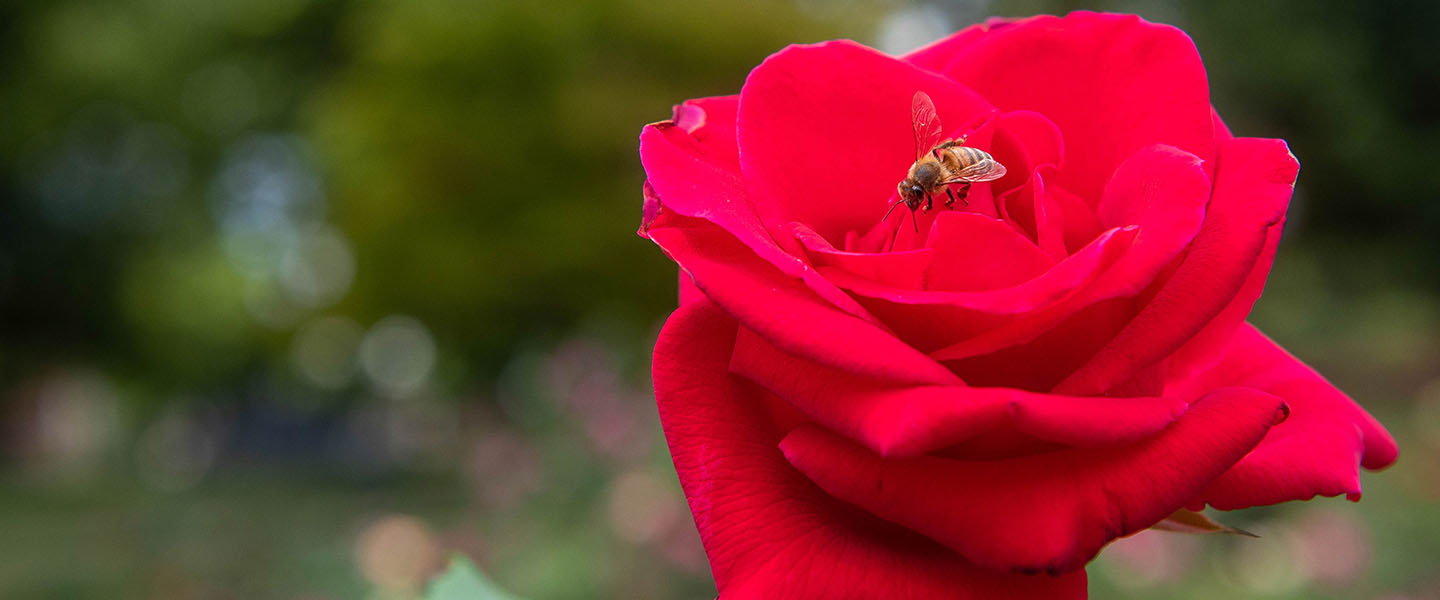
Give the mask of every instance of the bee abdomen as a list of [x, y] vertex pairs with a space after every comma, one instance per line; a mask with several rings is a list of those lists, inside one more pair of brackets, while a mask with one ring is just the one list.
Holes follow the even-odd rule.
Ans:
[[977, 163], [983, 160], [990, 158], [988, 154], [981, 150], [974, 148], [962, 146], [948, 148], [948, 154], [956, 163], [955, 167], [962, 169]]

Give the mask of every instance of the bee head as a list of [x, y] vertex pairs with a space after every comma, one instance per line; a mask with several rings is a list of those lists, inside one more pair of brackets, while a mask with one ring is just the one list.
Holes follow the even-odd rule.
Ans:
[[899, 195], [905, 202], [913, 208], [923, 199], [924, 193], [924, 188], [912, 180], [906, 179], [897, 186], [897, 191]]

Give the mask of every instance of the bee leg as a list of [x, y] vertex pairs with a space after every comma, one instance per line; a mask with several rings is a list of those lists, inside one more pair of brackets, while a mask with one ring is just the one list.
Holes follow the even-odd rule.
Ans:
[[952, 208], [956, 200], [956, 198], [952, 190], [947, 187], [946, 192], [949, 198], [944, 205], [947, 209]]
[[926, 204], [924, 208], [927, 212], [933, 208], [933, 199], [930, 194], [926, 194]]
[[967, 198], [971, 183], [965, 182], [962, 186], [959, 191], [958, 199], [962, 202], [965, 207], [968, 207], [969, 204]]

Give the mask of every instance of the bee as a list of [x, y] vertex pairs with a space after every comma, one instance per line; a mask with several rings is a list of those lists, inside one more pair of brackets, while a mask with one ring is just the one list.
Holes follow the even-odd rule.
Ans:
[[[918, 225], [914, 225], [914, 214], [924, 200], [924, 211], [933, 208], [933, 197], [943, 190], [948, 197], [943, 206], [951, 209], [956, 201], [964, 202], [972, 183], [986, 182], [998, 179], [1006, 174], [1006, 168], [985, 151], [965, 146], [966, 136], [941, 142], [942, 130], [933, 102], [925, 92], [917, 90], [912, 99], [911, 113], [916, 159], [909, 169], [906, 178], [897, 185], [899, 199], [888, 208], [882, 221], [898, 206], [906, 204], [912, 215], [912, 223], [918, 233]], [[950, 187], [959, 184], [954, 190]]]

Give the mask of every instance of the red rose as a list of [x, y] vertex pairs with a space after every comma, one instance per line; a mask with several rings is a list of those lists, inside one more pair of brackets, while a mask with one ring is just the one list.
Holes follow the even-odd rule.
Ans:
[[[645, 127], [639, 148], [648, 177], [641, 234], [657, 243], [681, 268], [681, 306], [668, 320], [655, 350], [654, 383], [665, 434], [723, 598], [1056, 598], [1085, 596], [1084, 565], [1110, 540], [1153, 525], [1180, 509], [1229, 509], [1360, 492], [1358, 467], [1383, 468], [1397, 456], [1393, 440], [1374, 419], [1310, 369], [1244, 322], [1271, 266], [1298, 165], [1282, 140], [1232, 137], [1210, 107], [1205, 69], [1185, 33], [1131, 16], [1078, 13], [978, 25], [900, 59], [845, 41], [785, 48], [752, 71], [739, 95], [693, 100], [676, 107], [674, 119]], [[918, 234], [903, 207], [881, 222], [914, 157], [909, 102], [918, 90], [934, 99], [946, 138], [968, 133], [966, 145], [989, 151], [1010, 174], [970, 189], [967, 206], [916, 213]]]

